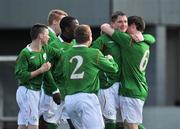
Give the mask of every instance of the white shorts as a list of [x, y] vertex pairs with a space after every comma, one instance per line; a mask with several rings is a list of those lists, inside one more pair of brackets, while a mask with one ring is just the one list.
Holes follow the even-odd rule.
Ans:
[[125, 121], [126, 119], [127, 123], [140, 124], [142, 123], [143, 118], [142, 114], [143, 110], [144, 101], [141, 101], [143, 100], [133, 98], [120, 96], [120, 105], [121, 113], [123, 121]]
[[99, 93], [98, 94], [98, 98], [100, 102], [103, 115], [105, 118], [113, 120], [116, 120], [117, 111], [119, 104], [118, 95], [119, 87], [120, 83], [118, 82], [114, 83], [110, 88], [106, 89], [100, 89]]
[[64, 102], [62, 102], [62, 100], [60, 105], [57, 105], [54, 101], [52, 96], [46, 95], [43, 89], [41, 91], [40, 108], [39, 106], [40, 110], [39, 116], [40, 114], [40, 116], [43, 115], [43, 117], [46, 122], [58, 124], [61, 122], [66, 122], [66, 118], [67, 119], [69, 118], [66, 112], [65, 113]]
[[40, 98], [40, 91], [36, 91], [28, 89], [24, 86], [20, 86], [17, 90], [16, 95], [16, 100], [18, 105], [20, 109], [19, 113], [18, 114], [18, 125], [29, 125], [27, 124], [34, 125], [38, 125], [39, 123], [39, 107], [38, 109]]
[[96, 95], [92, 93], [76, 93], [78, 94], [71, 95], [67, 95], [65, 98], [65, 106], [68, 114], [72, 122], [76, 129], [104, 129], [104, 123], [101, 110], [100, 104]]

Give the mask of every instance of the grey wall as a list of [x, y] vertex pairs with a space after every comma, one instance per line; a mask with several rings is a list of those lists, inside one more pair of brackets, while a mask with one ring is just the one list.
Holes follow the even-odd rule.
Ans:
[[113, 5], [112, 9], [113, 11], [120, 10], [125, 12], [129, 15], [136, 15], [143, 16], [147, 23], [152, 24], [157, 24], [176, 25], [180, 25], [180, 7], [179, 9], [180, 1], [178, 0], [113, 0]]
[[94, 0], [51, 0], [53, 1], [47, 0], [1, 0], [0, 3], [0, 28], [26, 28], [37, 22], [46, 23], [47, 16], [49, 11], [52, 9], [58, 8], [68, 12], [71, 15], [75, 17], [82, 23], [84, 23], [96, 26], [108, 20], [109, 16], [109, 0], [100, 0], [102, 1]]

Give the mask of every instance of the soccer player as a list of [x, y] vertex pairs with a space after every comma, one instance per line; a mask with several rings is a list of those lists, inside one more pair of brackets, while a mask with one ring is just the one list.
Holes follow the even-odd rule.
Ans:
[[[79, 25], [79, 21], [75, 18], [71, 16], [67, 16], [65, 17], [61, 20], [61, 21], [59, 25], [61, 29], [61, 33], [60, 37], [63, 41], [59, 44], [56, 43], [58, 42], [52, 42], [51, 41], [50, 46], [57, 48], [57, 49], [65, 51], [71, 48], [76, 44], [76, 42], [74, 38], [74, 32], [75, 28]], [[64, 81], [66, 80], [60, 79], [62, 80], [58, 80], [57, 85], [58, 83], [58, 87], [61, 93], [61, 99], [64, 100], [65, 91], [64, 86]], [[62, 118], [64, 119], [66, 118], [68, 122], [70, 129], [75, 129], [75, 128], [72, 123], [68, 116], [67, 114], [66, 116], [66, 111], [63, 110], [63, 113]], [[63, 100], [62, 102], [62, 106], [64, 104]]]
[[61, 60], [58, 66], [55, 71], [55, 79], [60, 81], [61, 77], [66, 79], [64, 87], [66, 91], [65, 102], [65, 107], [69, 116], [73, 123], [76, 129], [104, 129], [104, 124], [101, 111], [100, 106], [98, 99], [96, 95], [99, 90], [99, 78], [98, 74], [100, 70], [104, 71], [108, 73], [114, 73], [118, 71], [118, 66], [113, 59], [112, 56], [107, 56], [107, 58], [97, 49], [91, 48], [87, 48], [90, 46], [92, 39], [92, 33], [90, 27], [87, 25], [80, 25], [75, 29], [75, 33], [74, 33], [77, 44], [63, 53]]
[[[104, 34], [103, 34], [95, 40], [92, 44], [93, 49], [94, 48], [98, 48], [104, 55], [108, 55], [108, 54], [112, 55], [116, 63], [118, 64], [119, 68], [118, 72], [114, 74], [109, 74], [102, 72], [100, 72], [100, 83], [101, 89], [99, 92], [98, 97], [101, 105], [102, 111], [104, 117], [105, 123], [105, 129], [115, 129], [116, 125], [116, 119], [118, 104], [118, 92], [120, 83], [121, 67], [120, 53], [120, 49], [119, 45], [114, 42], [108, 35]], [[125, 13], [118, 11], [114, 13], [113, 13], [111, 17], [111, 26], [115, 29], [117, 29], [123, 32], [125, 32], [126, 31], [128, 26], [127, 21], [127, 17]]]
[[61, 29], [61, 33], [62, 32], [60, 36], [61, 40], [62, 38], [62, 43], [60, 44], [55, 43], [57, 42], [51, 42], [50, 45], [58, 49], [61, 49], [65, 51], [66, 50], [70, 48], [77, 43], [75, 42], [74, 37], [74, 31], [77, 26], [78, 24], [79, 26], [79, 21], [75, 18], [71, 16], [67, 16], [65, 17], [61, 20], [61, 21], [59, 25]]
[[[18, 129], [38, 129], [39, 119], [39, 108], [40, 98], [41, 86], [43, 82], [45, 72], [46, 74], [49, 69], [50, 69], [51, 65], [48, 60], [50, 55], [51, 56], [56, 59], [57, 59], [61, 56], [61, 52], [56, 50], [51, 47], [48, 46], [47, 43], [49, 39], [49, 34], [47, 26], [42, 24], [35, 24], [31, 29], [30, 34], [32, 42], [25, 47], [20, 53], [16, 61], [15, 69], [15, 73], [17, 80], [18, 78], [19, 87], [17, 90], [16, 94], [16, 98], [18, 105], [20, 109], [18, 116]], [[52, 84], [52, 89], [57, 90], [57, 89], [54, 84], [53, 86]]]
[[[119, 108], [118, 102], [119, 104], [118, 98], [118, 94], [120, 82], [121, 74], [121, 57], [120, 46], [112, 40], [113, 39], [106, 34], [102, 34], [102, 35], [92, 43], [92, 47], [95, 48], [97, 48], [105, 55], [111, 54], [118, 65], [119, 66], [119, 70], [117, 73], [113, 74], [108, 74], [101, 72], [100, 77], [100, 81], [101, 89], [98, 95], [98, 99], [99, 98], [102, 110], [105, 121], [105, 129], [115, 129], [116, 123], [116, 121], [117, 111], [121, 110]], [[124, 12], [118, 11], [117, 11], [113, 13], [111, 17], [111, 27], [122, 32], [126, 32], [128, 27], [128, 23], [127, 16]], [[151, 39], [151, 35], [144, 35], [146, 40], [149, 42], [153, 42], [153, 39]], [[117, 125], [119, 126], [123, 126], [122, 123], [121, 125]], [[138, 36], [140, 35], [135, 35]]]
[[[61, 112], [57, 109], [62, 108], [56, 104], [53, 100], [52, 95], [52, 87], [50, 83], [49, 85], [48, 79], [49, 81], [49, 77], [45, 75], [42, 92], [41, 94], [40, 111], [40, 116], [41, 114], [39, 128], [42, 129], [56, 129], [57, 127], [58, 117], [56, 117], [57, 112]], [[61, 44], [63, 41], [60, 37], [59, 35], [61, 34], [61, 30], [59, 25], [61, 21], [64, 17], [68, 16], [68, 15], [65, 11], [58, 9], [54, 9], [49, 12], [47, 22], [48, 20], [48, 24], [49, 36], [48, 45], [54, 43], [57, 45]], [[52, 66], [51, 71], [52, 71], [55, 65], [55, 60], [51, 60]], [[60, 92], [58, 91], [54, 92], [56, 93]], [[53, 78], [52, 76], [51, 74], [51, 78]], [[57, 98], [55, 99], [59, 99], [61, 98]], [[55, 48], [57, 48], [56, 45]]]
[[60, 37], [61, 33], [61, 30], [59, 25], [61, 21], [64, 17], [68, 16], [68, 15], [65, 11], [58, 9], [54, 9], [50, 11], [48, 15], [48, 26], [49, 34], [50, 38], [48, 42], [50, 43], [51, 42], [55, 42], [53, 41], [59, 42], [55, 40], [57, 40], [57, 36], [61, 42], [63, 41]]
[[142, 118], [143, 106], [147, 96], [148, 92], [148, 88], [145, 75], [145, 71], [148, 61], [150, 52], [149, 51], [150, 44], [145, 41], [142, 41], [138, 43], [135, 43], [132, 39], [130, 35], [133, 35], [137, 33], [141, 33], [143, 32], [145, 28], [145, 24], [144, 20], [140, 17], [136, 16], [132, 16], [128, 18], [128, 27], [127, 31], [129, 34], [122, 32], [114, 30], [109, 24], [104, 24], [101, 26], [101, 30], [110, 36], [111, 36], [114, 41], [119, 44], [121, 48], [122, 70], [122, 86], [120, 92], [120, 105], [121, 113], [124, 124], [127, 129], [138, 129], [138, 125], [142, 123]]

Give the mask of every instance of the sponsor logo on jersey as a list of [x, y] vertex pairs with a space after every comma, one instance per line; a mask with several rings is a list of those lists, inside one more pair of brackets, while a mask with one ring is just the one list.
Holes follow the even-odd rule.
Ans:
[[43, 59], [46, 60], [47, 58], [47, 54], [45, 52], [43, 55]]
[[35, 57], [36, 56], [31, 56], [30, 59], [34, 59]]

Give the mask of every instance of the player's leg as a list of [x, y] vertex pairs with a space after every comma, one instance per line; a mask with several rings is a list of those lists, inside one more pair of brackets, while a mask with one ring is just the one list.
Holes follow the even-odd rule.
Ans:
[[71, 120], [69, 119], [67, 119], [68, 124], [70, 129], [75, 129], [75, 128]]
[[116, 122], [116, 129], [125, 129], [124, 126], [125, 125], [121, 122]]
[[[123, 123], [119, 122], [117, 122], [116, 125], [116, 129], [125, 129]], [[141, 123], [139, 126], [138, 124], [138, 129], [146, 129]]]
[[[127, 129], [138, 129], [138, 126], [141, 122], [142, 124], [142, 112], [144, 103], [145, 102], [139, 99], [127, 97], [120, 96], [120, 100], [121, 112], [122, 118], [124, 122], [124, 127]], [[142, 127], [144, 126], [140, 126], [140, 128]]]
[[42, 114], [39, 119], [39, 129], [47, 129], [47, 123], [44, 119]]
[[38, 129], [39, 119], [38, 121], [39, 115], [39, 111], [38, 106], [40, 98], [40, 91], [35, 91], [25, 88], [27, 87], [21, 86], [20, 86], [17, 91], [16, 95], [16, 99], [19, 107], [20, 109], [20, 111], [18, 115], [18, 125], [19, 125], [18, 129]]
[[146, 129], [143, 124], [139, 124], [138, 127], [138, 129]]
[[66, 96], [65, 99], [65, 107], [69, 116], [72, 121], [73, 125], [74, 123], [75, 128], [80, 129], [84, 128], [91, 129], [103, 129], [104, 127], [104, 123], [100, 106], [97, 96], [95, 94], [83, 93], [76, 93], [78, 94], [70, 95]]
[[50, 123], [45, 121], [42, 115], [39, 120], [39, 129], [57, 129], [58, 127], [58, 125], [54, 123]]
[[39, 119], [40, 123], [39, 121], [39, 129], [57, 129], [58, 127], [57, 123], [56, 125], [58, 118], [58, 116], [56, 116], [60, 113], [58, 112], [59, 108], [59, 104], [58, 106], [53, 100], [52, 96], [45, 94], [44, 90], [42, 89], [41, 93], [40, 108], [40, 115], [41, 115]]
[[18, 125], [18, 129], [27, 129], [27, 126], [25, 125]]
[[37, 125], [28, 125], [28, 128], [26, 129], [39, 129]]
[[107, 119], [105, 117], [104, 121], [105, 119], [105, 129], [115, 129], [116, 127], [116, 121], [115, 120]]
[[117, 99], [118, 97], [119, 83], [117, 82], [113, 84], [110, 88], [106, 89], [101, 89], [98, 96], [99, 101], [100, 101], [102, 113], [103, 113], [105, 124], [105, 129], [115, 129], [116, 127], [116, 123], [117, 107], [118, 103]]

